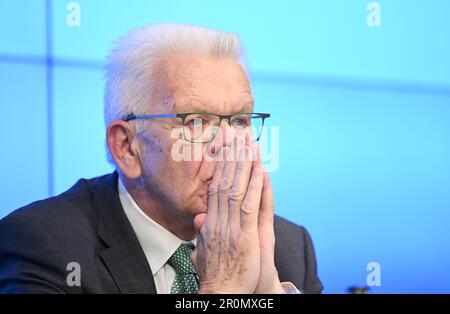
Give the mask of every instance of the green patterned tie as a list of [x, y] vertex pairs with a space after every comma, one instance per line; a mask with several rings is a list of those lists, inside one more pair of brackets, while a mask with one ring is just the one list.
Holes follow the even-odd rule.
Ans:
[[176, 274], [173, 284], [171, 288], [171, 294], [194, 294], [198, 292], [199, 278], [190, 259], [190, 256], [193, 250], [193, 246], [186, 244], [181, 244], [175, 252], [171, 257], [168, 262], [175, 270]]

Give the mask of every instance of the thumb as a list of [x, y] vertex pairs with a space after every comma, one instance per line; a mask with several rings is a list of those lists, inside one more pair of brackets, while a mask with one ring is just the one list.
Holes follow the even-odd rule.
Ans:
[[196, 232], [199, 233], [203, 225], [206, 218], [206, 214], [204, 213], [199, 213], [201, 214], [197, 214], [194, 219], [194, 227]]

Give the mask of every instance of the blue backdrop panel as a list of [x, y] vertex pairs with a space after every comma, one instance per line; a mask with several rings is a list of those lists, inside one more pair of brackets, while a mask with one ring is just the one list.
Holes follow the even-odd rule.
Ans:
[[307, 73], [323, 75], [396, 79], [450, 83], [450, 43], [448, 39], [450, 2], [445, 0], [410, 0], [380, 1], [381, 9], [381, 27], [368, 27], [366, 20], [369, 13], [365, 8], [370, 1], [364, 0], [340, 1], [318, 0], [242, 1], [238, 0], [216, 1], [203, 0], [191, 1], [175, 0], [153, 1], [144, 0], [122, 1], [99, 0], [93, 1], [80, 0], [81, 27], [68, 27], [66, 23], [66, 1], [53, 1], [54, 49], [58, 57], [102, 60], [111, 47], [111, 42], [131, 28], [157, 22], [177, 22], [198, 24], [238, 33], [241, 37], [247, 50], [250, 64], [254, 70], [283, 73]]
[[415, 94], [292, 84], [279, 84], [255, 79], [256, 110], [271, 112], [270, 124], [280, 127], [280, 168], [271, 175], [274, 182], [277, 213], [308, 227], [314, 237], [319, 261], [319, 270], [327, 292], [342, 293], [350, 285], [366, 285], [366, 265], [372, 261], [380, 263], [382, 270], [382, 286], [373, 288], [373, 292], [429, 292], [450, 291], [450, 273], [446, 270], [450, 262], [450, 257], [445, 248], [449, 247], [450, 195], [448, 191], [450, 184], [450, 126], [448, 122], [450, 97], [427, 94]]
[[16, 55], [39, 57], [44, 57], [46, 50], [46, 38], [45, 40], [46, 29], [45, 0], [13, 0], [15, 1], [2, 0], [0, 3], [0, 12], [1, 16], [0, 21], [0, 57], [5, 54], [12, 57], [19, 57]]
[[89, 178], [113, 171], [106, 160], [105, 139], [105, 129], [103, 121], [103, 74], [99, 71], [57, 66], [54, 70], [55, 87], [54, 92], [54, 173], [55, 193], [60, 193], [72, 186], [80, 177]]
[[0, 62], [0, 135], [1, 158], [0, 167], [0, 218], [16, 208], [38, 199], [48, 197], [48, 162], [47, 129], [48, 125], [45, 78], [45, 66], [35, 65], [12, 64]]

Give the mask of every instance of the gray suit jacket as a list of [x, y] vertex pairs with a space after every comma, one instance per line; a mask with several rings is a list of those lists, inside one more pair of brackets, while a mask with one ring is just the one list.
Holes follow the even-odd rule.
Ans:
[[[81, 179], [72, 188], [58, 196], [33, 203], [15, 211], [0, 221], [0, 293], [156, 293], [152, 272], [141, 247], [120, 203], [117, 188], [117, 173], [114, 173], [89, 180]], [[315, 255], [311, 240], [306, 230], [279, 217], [275, 217], [275, 234], [276, 238], [275, 261], [281, 281], [291, 281], [300, 289], [307, 293], [320, 293], [323, 287], [317, 276]], [[73, 261], [80, 265], [81, 286], [68, 286], [67, 276], [74, 270], [67, 265]]]

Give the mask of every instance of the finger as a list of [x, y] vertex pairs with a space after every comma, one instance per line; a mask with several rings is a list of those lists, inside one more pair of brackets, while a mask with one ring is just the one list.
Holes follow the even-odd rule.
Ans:
[[261, 197], [263, 185], [263, 170], [259, 167], [257, 167], [252, 170], [252, 174], [245, 198], [241, 206], [240, 215], [240, 222], [241, 228], [244, 232], [248, 231], [251, 232], [257, 230], [258, 226], [258, 217], [261, 200]]
[[201, 273], [199, 268], [198, 261], [198, 249], [195, 249], [192, 253], [190, 257], [190, 259], [193, 265], [195, 270], [196, 270], [197, 274], [199, 274]]
[[240, 215], [240, 211], [242, 203], [246, 194], [250, 179], [251, 175], [252, 165], [252, 150], [248, 147], [243, 147], [240, 152], [239, 157], [236, 168], [236, 173], [234, 179], [233, 185], [228, 196], [229, 202], [229, 211], [228, 222], [230, 226], [239, 226]]
[[258, 221], [258, 225], [259, 235], [265, 237], [263, 242], [269, 244], [274, 241], [274, 231], [273, 227], [274, 221], [274, 199], [272, 185], [267, 171], [264, 171], [263, 176], [263, 186], [259, 216]]
[[235, 149], [229, 149], [226, 159], [222, 177], [219, 182], [218, 195], [218, 224], [222, 226], [226, 225], [228, 221], [228, 214], [229, 208], [228, 199], [228, 195], [232, 186], [235, 173], [236, 165], [236, 158], [234, 157]]
[[263, 167], [262, 166], [261, 153], [259, 145], [256, 143], [254, 144], [256, 152], [256, 157], [255, 159], [257, 166]]
[[225, 165], [225, 157], [228, 153], [229, 147], [225, 147], [219, 149], [216, 155], [216, 165], [214, 175], [209, 187], [208, 188], [208, 204], [207, 219], [213, 221], [217, 221], [218, 209], [218, 192], [220, 180], [222, 177]]
[[245, 137], [245, 146], [246, 146], [250, 147], [252, 142], [253, 142], [253, 141], [250, 134], [247, 134]]
[[253, 168], [260, 167], [261, 167], [262, 163], [261, 160], [261, 156], [260, 149], [256, 142], [251, 142], [250, 145], [253, 154], [252, 163]]

